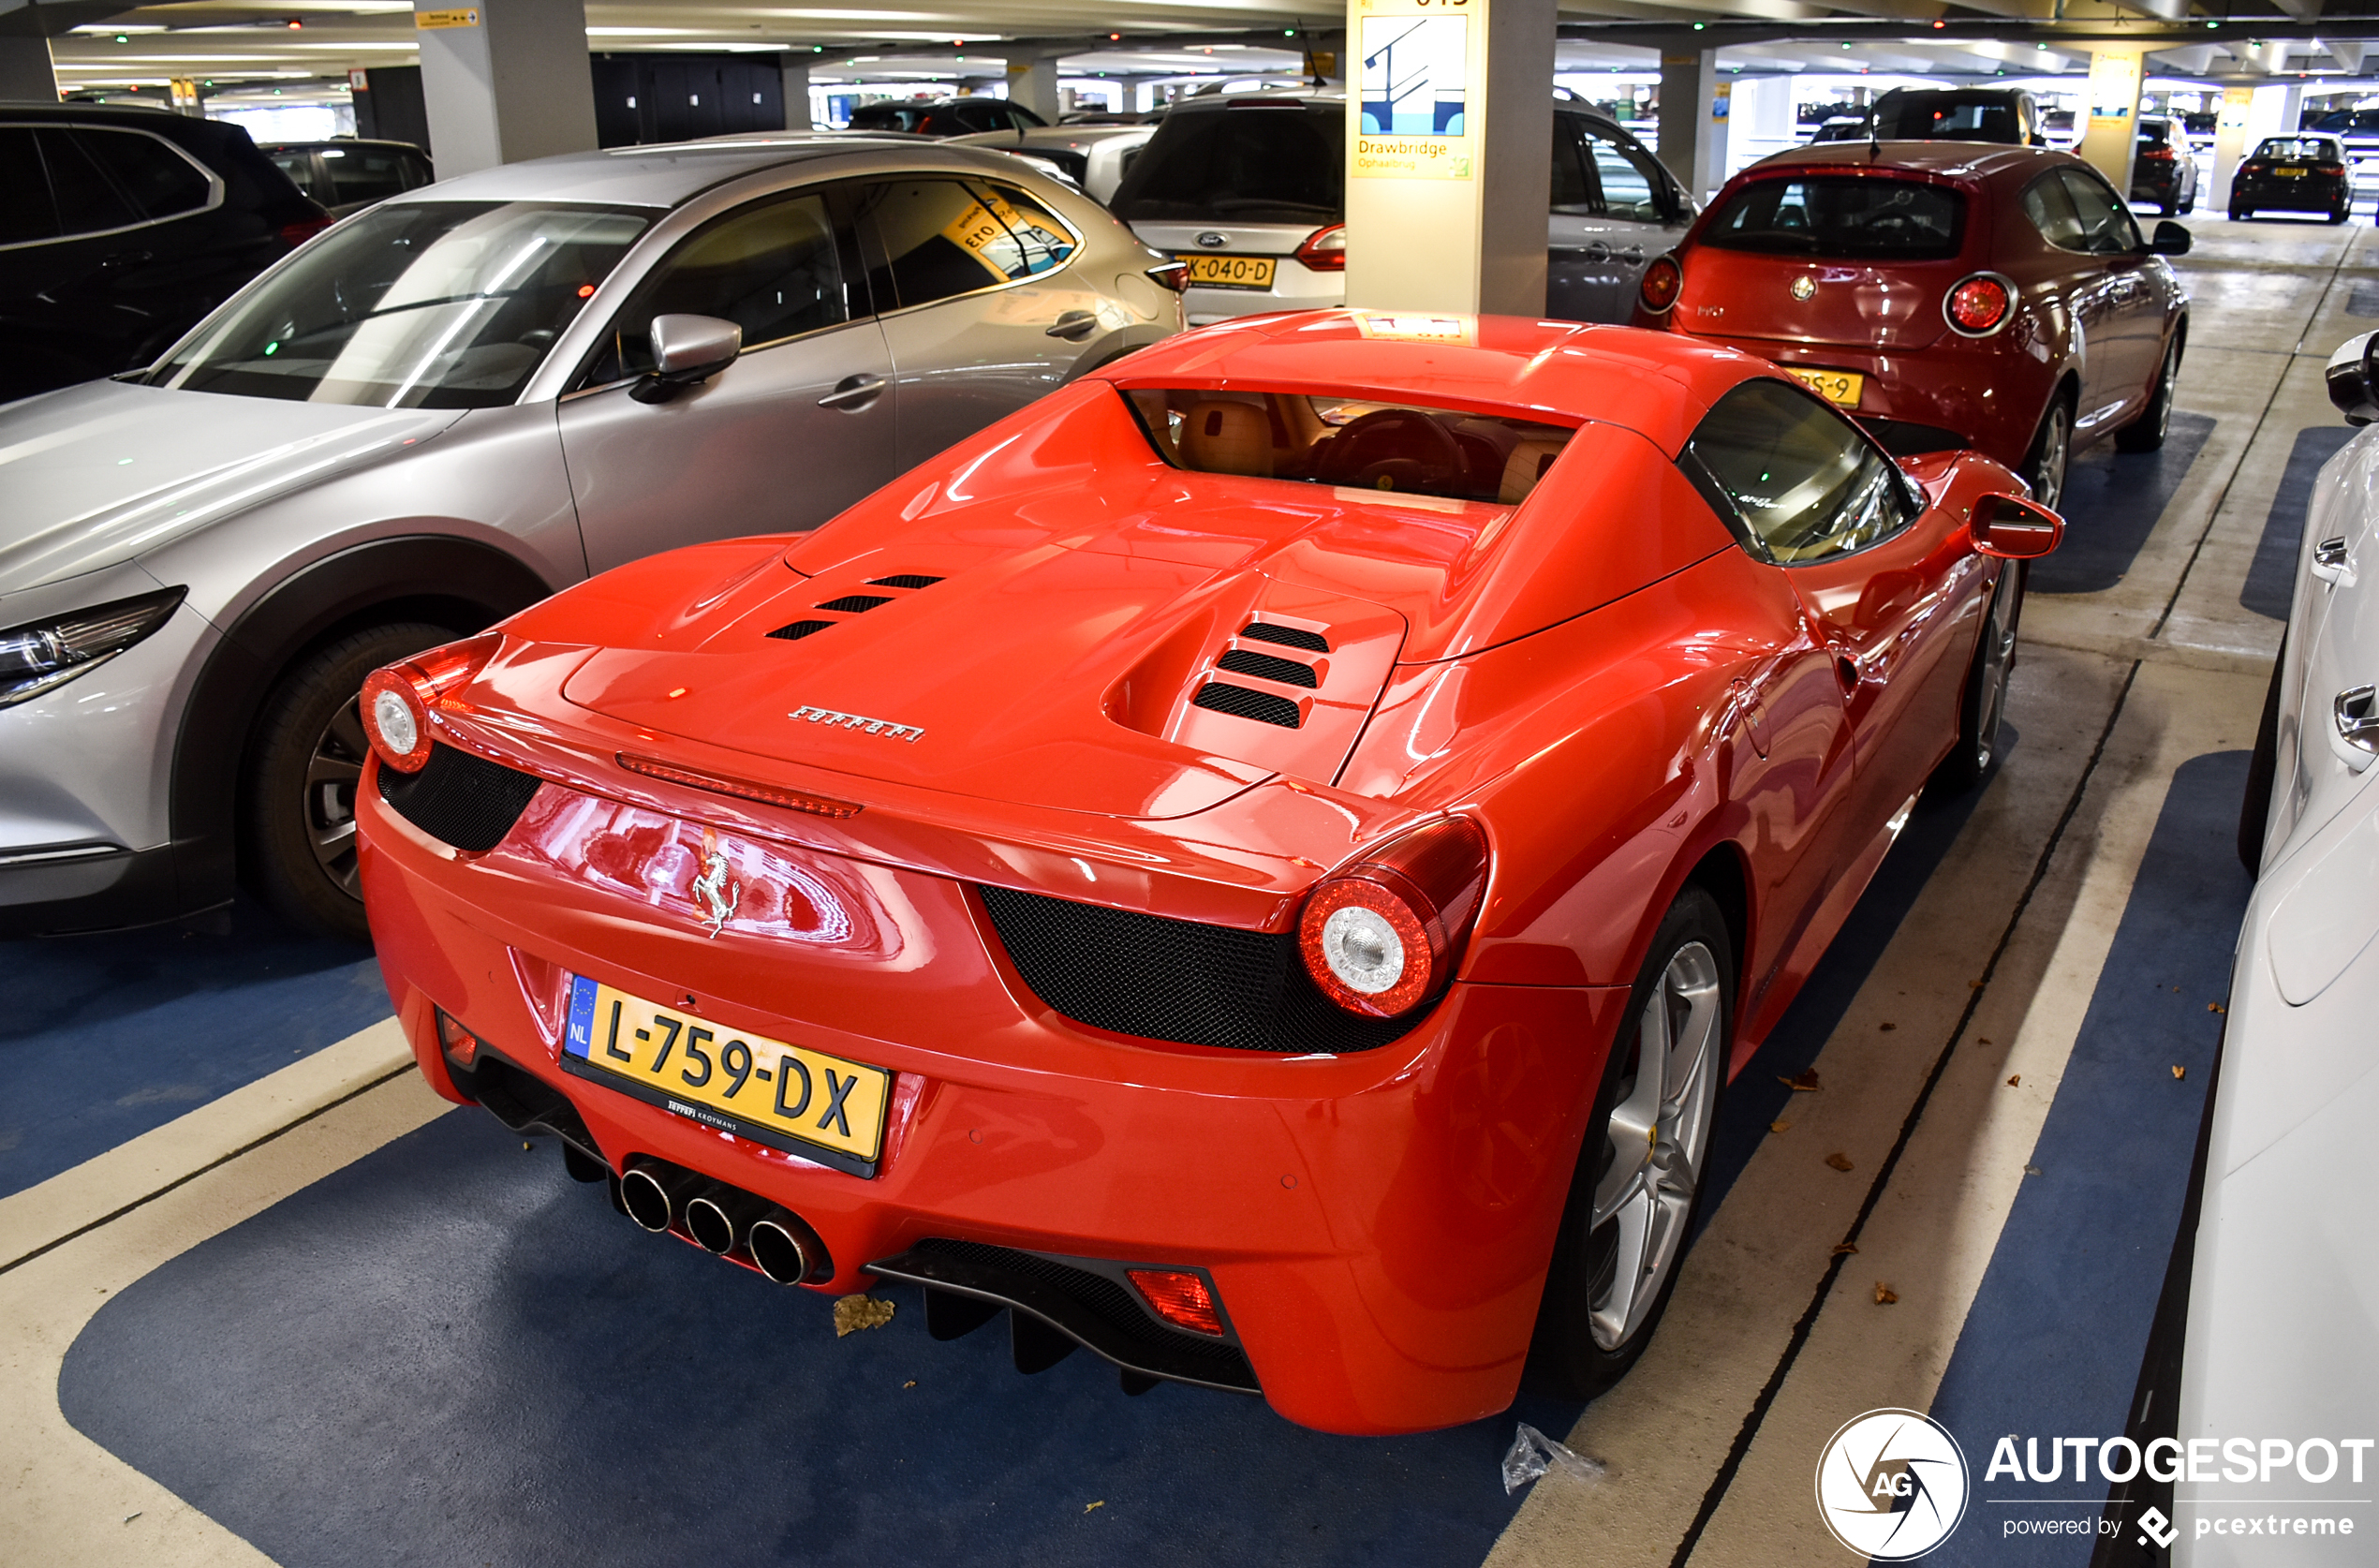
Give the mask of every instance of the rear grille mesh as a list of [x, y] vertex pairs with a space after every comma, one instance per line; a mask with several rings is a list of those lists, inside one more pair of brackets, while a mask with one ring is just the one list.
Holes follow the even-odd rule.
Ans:
[[1036, 1253], [978, 1242], [935, 1237], [917, 1242], [914, 1252], [939, 1255], [1022, 1274], [1056, 1289], [1129, 1340], [1150, 1346], [1162, 1346], [1173, 1354], [1192, 1357], [1213, 1368], [1212, 1381], [1253, 1388], [1256, 1384], [1250, 1366], [1239, 1348], [1221, 1340], [1170, 1328], [1154, 1320], [1134, 1302], [1126, 1286], [1111, 1279]]
[[1255, 932], [1107, 908], [987, 885], [979, 890], [1003, 947], [1027, 986], [1049, 1006], [1074, 1021], [1116, 1033], [1187, 1044], [1281, 1053], [1350, 1053], [1377, 1048], [1405, 1035], [1419, 1022], [1420, 1012], [1393, 1020], [1361, 1018], [1342, 1011], [1324, 998], [1305, 971], [1295, 935]]
[[430, 758], [418, 773], [406, 775], [383, 764], [378, 771], [378, 790], [387, 806], [421, 831], [461, 851], [477, 853], [494, 849], [509, 833], [542, 782], [538, 777], [442, 744], [433, 743]]
[[1243, 628], [1239, 635], [1244, 638], [1320, 653], [1330, 652], [1328, 641], [1321, 634], [1308, 630], [1260, 621], [1250, 623]]
[[846, 614], [856, 614], [871, 610], [891, 601], [891, 596], [878, 595], [852, 594], [817, 604], [816, 609]]
[[1255, 676], [1307, 688], [1317, 688], [1318, 683], [1317, 673], [1311, 666], [1299, 661], [1244, 649], [1231, 649], [1222, 654], [1217, 664], [1220, 670]]
[[1295, 701], [1229, 683], [1208, 682], [1191, 699], [1195, 706], [1293, 729], [1300, 727], [1301, 716]]
[[885, 586], [902, 589], [921, 589], [942, 581], [942, 577], [916, 574], [901, 574], [868, 580], [869, 586]]
[[820, 619], [805, 619], [789, 624], [765, 634], [771, 638], [786, 640], [799, 640], [835, 626], [835, 622]]

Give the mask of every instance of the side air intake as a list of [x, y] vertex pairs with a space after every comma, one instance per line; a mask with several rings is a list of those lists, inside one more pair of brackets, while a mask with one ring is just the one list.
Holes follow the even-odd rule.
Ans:
[[1328, 641], [1319, 633], [1300, 629], [1258, 621], [1246, 625], [1238, 634], [1243, 638], [1319, 653], [1327, 653], [1331, 650]]
[[837, 623], [821, 619], [805, 619], [794, 622], [766, 633], [770, 638], [785, 640], [799, 640], [828, 629]]
[[394, 812], [427, 835], [465, 852], [480, 853], [494, 849], [510, 830], [542, 782], [536, 777], [481, 758], [451, 746], [434, 743], [428, 761], [419, 772], [408, 776], [384, 766], [377, 771], [380, 796]]
[[1280, 658], [1245, 649], [1231, 649], [1222, 654], [1218, 661], [1218, 669], [1254, 676], [1309, 689], [1318, 688], [1318, 678], [1314, 668], [1298, 660]]
[[869, 586], [884, 586], [909, 590], [921, 589], [942, 581], [942, 577], [916, 574], [901, 574], [868, 580]]
[[1296, 703], [1284, 697], [1228, 683], [1211, 681], [1202, 687], [1191, 701], [1198, 707], [1292, 729], [1299, 728], [1302, 718]]
[[814, 608], [844, 614], [857, 614], [874, 609], [891, 601], [891, 596], [852, 594], [820, 603]]

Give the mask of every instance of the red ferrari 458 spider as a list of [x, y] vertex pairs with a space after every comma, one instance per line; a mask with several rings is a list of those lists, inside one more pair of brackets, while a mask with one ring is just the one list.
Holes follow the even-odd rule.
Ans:
[[1008, 1309], [1014, 1357], [1028, 1371], [1087, 1345], [1137, 1389], [1163, 1378], [1261, 1394], [1291, 1420], [1348, 1434], [1434, 1428], [1504, 1409], [1524, 1373], [1575, 1395], [1608, 1385], [1641, 1354], [1675, 1282], [1722, 1084], [1774, 1026], [1933, 776], [1972, 782], [1989, 762], [2016, 630], [2017, 559], [2053, 549], [2061, 526], [1989, 458], [1956, 452], [1897, 465], [1854, 423], [1763, 360], [1660, 333], [1537, 321], [1336, 312], [1249, 318], [1170, 341], [1079, 380], [911, 473], [815, 533], [690, 547], [604, 573], [477, 637], [375, 673], [362, 701], [376, 756], [360, 811], [366, 904], [397, 1012], [436, 1091], [561, 1136], [569, 1166], [634, 1218], [782, 1281], [841, 1294], [889, 1281], [922, 1285], [928, 1329], [947, 1339]]

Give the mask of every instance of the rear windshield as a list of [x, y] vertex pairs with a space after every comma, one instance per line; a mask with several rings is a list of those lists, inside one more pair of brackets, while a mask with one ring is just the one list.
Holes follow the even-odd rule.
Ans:
[[1950, 93], [1916, 92], [1889, 96], [1876, 106], [1876, 136], [1881, 140], [1949, 140], [2020, 143], [2023, 137], [2015, 102], [2006, 98], [1978, 99]]
[[1960, 249], [1966, 204], [1964, 194], [1947, 187], [1886, 177], [1840, 176], [1789, 176], [1757, 181], [1736, 191], [1715, 214], [1701, 235], [1700, 244], [1721, 248], [1817, 258], [1931, 260], [1954, 259]]
[[2268, 138], [2258, 145], [2252, 155], [2255, 158], [2283, 161], [2335, 162], [2340, 160], [2339, 149], [2335, 143], [2322, 138]]
[[1334, 104], [1234, 105], [1226, 109], [1171, 113], [1130, 167], [1113, 199], [1112, 209], [1123, 221], [1220, 221], [1329, 224], [1343, 218], [1343, 107]]
[[1343, 395], [1188, 390], [1133, 390], [1125, 394], [1153, 443], [1169, 463], [1192, 471], [1300, 481], [1333, 486], [1509, 505], [1524, 499], [1574, 434], [1568, 428], [1519, 420]]
[[2164, 121], [2142, 120], [2138, 123], [2137, 142], [2139, 146], [2164, 146], [2169, 143], [2170, 123]]

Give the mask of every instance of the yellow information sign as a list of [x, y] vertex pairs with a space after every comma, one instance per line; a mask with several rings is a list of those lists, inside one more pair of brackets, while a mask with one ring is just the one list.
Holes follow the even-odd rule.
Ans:
[[456, 8], [415, 11], [417, 30], [428, 30], [476, 27], [480, 26], [480, 13], [478, 7]]
[[1357, 45], [1355, 83], [1359, 88], [1349, 169], [1354, 177], [1470, 180], [1474, 174], [1475, 142], [1470, 134], [1471, 99], [1479, 93], [1473, 67], [1472, 18], [1467, 0], [1364, 0], [1352, 42]]

